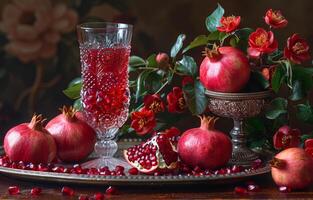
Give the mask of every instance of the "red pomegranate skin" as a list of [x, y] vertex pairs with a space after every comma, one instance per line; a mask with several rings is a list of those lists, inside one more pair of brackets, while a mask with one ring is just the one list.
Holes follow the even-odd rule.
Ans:
[[279, 186], [285, 186], [294, 189], [302, 189], [308, 187], [312, 183], [313, 179], [313, 159], [301, 148], [294, 147], [296, 148], [289, 148], [277, 154], [275, 157], [276, 158], [282, 161], [282, 166], [278, 167], [272, 167], [271, 171], [274, 182]]
[[63, 113], [50, 120], [46, 126], [46, 128], [51, 134], [55, 140], [57, 145], [58, 152], [57, 154], [58, 158], [64, 162], [78, 162], [84, 159], [93, 151], [96, 140], [96, 134], [94, 130], [83, 120], [83, 116], [81, 112], [75, 112], [75, 115], [72, 117], [68, 117]]
[[201, 128], [193, 128], [185, 131], [181, 137], [178, 142], [178, 152], [180, 157], [182, 161], [193, 168], [197, 166], [203, 169], [215, 169], [222, 166], [226, 165], [231, 157], [232, 153], [232, 144], [230, 139], [224, 133], [213, 128], [214, 124], [213, 125], [209, 125], [208, 119], [204, 117], [201, 122]]
[[248, 58], [239, 50], [233, 47], [219, 47], [216, 53], [210, 56], [206, 56], [203, 60], [200, 66], [200, 80], [203, 85], [209, 90], [219, 92], [230, 93], [239, 92], [246, 85], [249, 80], [250, 76], [250, 68]]
[[55, 159], [56, 155], [57, 148], [55, 142], [53, 138], [48, 131], [41, 126], [41, 124], [34, 124], [33, 119], [31, 123], [24, 123], [16, 126], [10, 129], [6, 134], [4, 140], [4, 148], [5, 152], [9, 157], [13, 161], [20, 161], [37, 164], [41, 163], [45, 164], [51, 162]]

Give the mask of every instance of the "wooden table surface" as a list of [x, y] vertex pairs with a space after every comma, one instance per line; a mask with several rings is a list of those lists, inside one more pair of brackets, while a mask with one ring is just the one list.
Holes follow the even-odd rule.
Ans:
[[[273, 183], [269, 174], [252, 179], [262, 188], [259, 192], [251, 193], [244, 195], [238, 195], [234, 194], [233, 190], [235, 186], [239, 186], [245, 183], [236, 183], [228, 185], [211, 186], [207, 185], [199, 185], [162, 187], [163, 186], [155, 187], [146, 187], [130, 186], [118, 187], [119, 194], [108, 197], [108, 199], [144, 200], [161, 199], [240, 199], [247, 199], [251, 198], [256, 199], [299, 199], [297, 198], [306, 199], [313, 199], [313, 187], [306, 190], [288, 193], [280, 193], [277, 188]], [[44, 199], [53, 200], [65, 200], [78, 199], [78, 194], [93, 194], [97, 192], [104, 192], [107, 187], [99, 187], [79, 185], [71, 185], [70, 187], [75, 190], [75, 197], [63, 197], [60, 191], [63, 185], [30, 182], [12, 179], [4, 176], [0, 176], [0, 199], [33, 199], [40, 200]], [[14, 185], [19, 186], [22, 194], [14, 196], [8, 195], [7, 188]], [[29, 194], [31, 187], [40, 187], [44, 190], [40, 196], [31, 198]]]

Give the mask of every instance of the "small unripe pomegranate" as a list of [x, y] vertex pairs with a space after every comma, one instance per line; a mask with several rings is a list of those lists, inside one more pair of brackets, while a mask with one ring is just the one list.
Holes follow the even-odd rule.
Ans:
[[165, 53], [158, 53], [158, 55], [156, 57], [156, 62], [158, 63], [159, 67], [159, 68], [163, 69], [167, 69], [169, 66], [169, 56]]

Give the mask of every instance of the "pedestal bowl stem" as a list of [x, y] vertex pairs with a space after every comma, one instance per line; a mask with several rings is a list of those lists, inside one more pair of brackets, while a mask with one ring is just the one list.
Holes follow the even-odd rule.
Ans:
[[243, 127], [243, 120], [233, 119], [234, 123], [234, 126], [230, 133], [232, 140], [233, 148], [232, 157], [230, 161], [231, 164], [235, 164], [244, 166], [251, 165], [254, 160], [258, 159], [258, 155], [247, 147], [247, 143], [246, 134]]

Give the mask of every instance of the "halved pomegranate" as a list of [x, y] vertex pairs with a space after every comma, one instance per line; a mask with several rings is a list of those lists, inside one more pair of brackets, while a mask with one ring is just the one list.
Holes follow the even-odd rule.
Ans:
[[142, 173], [148, 174], [152, 174], [156, 172], [161, 173], [166, 173], [171, 171], [177, 168], [178, 156], [175, 145], [172, 142], [169, 136], [165, 133], [160, 132], [155, 135], [142, 144], [131, 147], [124, 151], [124, 156], [128, 163], [132, 166], [136, 168]]

